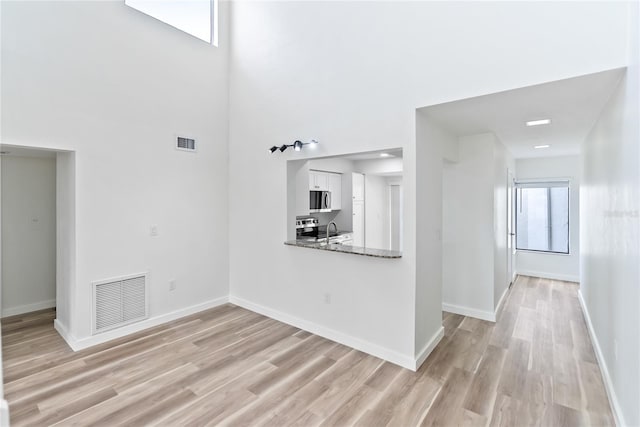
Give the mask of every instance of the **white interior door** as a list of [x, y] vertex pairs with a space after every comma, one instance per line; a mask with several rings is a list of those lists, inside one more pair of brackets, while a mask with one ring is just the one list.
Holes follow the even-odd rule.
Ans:
[[400, 251], [402, 247], [402, 201], [401, 186], [392, 184], [389, 188], [390, 225], [390, 250], [395, 250]]
[[355, 171], [352, 175], [352, 196], [353, 200], [365, 200], [365, 178], [364, 174], [360, 173], [355, 173]]
[[365, 247], [365, 220], [364, 201], [360, 200], [353, 200], [353, 246]]
[[509, 169], [507, 172], [507, 277], [509, 287], [512, 284], [514, 276], [515, 264], [515, 237], [514, 214], [514, 179], [513, 174]]

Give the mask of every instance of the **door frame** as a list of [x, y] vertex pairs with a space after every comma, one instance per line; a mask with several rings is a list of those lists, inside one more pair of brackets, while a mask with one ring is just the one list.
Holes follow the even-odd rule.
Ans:
[[[47, 151], [56, 153], [55, 165], [56, 169], [56, 210], [55, 214], [56, 244], [55, 254], [56, 258], [56, 308], [62, 306], [66, 307], [68, 317], [64, 326], [70, 328], [74, 317], [75, 303], [76, 245], [76, 221], [75, 217], [76, 199], [76, 151], [65, 148], [10, 144], [0, 144], [2, 150], [21, 149], [36, 151]], [[1, 296], [3, 284], [0, 273], [0, 319], [3, 317]], [[1, 184], [2, 177], [0, 172], [0, 216], [2, 195]], [[59, 312], [57, 312], [54, 326], [58, 322]], [[0, 252], [0, 272], [2, 271], [2, 261]], [[0, 226], [0, 243], [2, 240], [2, 231]], [[65, 186], [65, 191], [61, 191], [61, 186]]]
[[507, 199], [507, 237], [507, 280], [508, 286], [512, 286], [516, 274], [516, 270], [515, 266], [516, 262], [515, 239], [516, 230], [515, 229], [515, 178], [513, 174], [513, 171], [507, 168], [507, 189], [506, 193]]

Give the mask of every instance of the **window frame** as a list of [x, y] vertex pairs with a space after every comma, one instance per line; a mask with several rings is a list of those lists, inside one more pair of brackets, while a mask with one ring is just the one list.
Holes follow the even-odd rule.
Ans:
[[[571, 238], [571, 180], [568, 178], [549, 178], [545, 179], [540, 179], [518, 180], [514, 181], [514, 192], [516, 193], [513, 198], [514, 204], [515, 240], [514, 245], [516, 252], [525, 252], [564, 256], [568, 256], [572, 255]], [[521, 193], [517, 193], [524, 188], [546, 188], [548, 192], [553, 187], [567, 188], [567, 252], [521, 248], [518, 247], [518, 204], [521, 198]]]

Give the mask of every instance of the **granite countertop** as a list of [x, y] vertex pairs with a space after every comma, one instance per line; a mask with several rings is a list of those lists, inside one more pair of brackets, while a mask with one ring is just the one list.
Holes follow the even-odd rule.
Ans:
[[345, 253], [382, 258], [402, 258], [402, 252], [389, 250], [369, 248], [338, 244], [329, 244], [299, 240], [290, 240], [283, 243], [286, 245], [322, 250]]

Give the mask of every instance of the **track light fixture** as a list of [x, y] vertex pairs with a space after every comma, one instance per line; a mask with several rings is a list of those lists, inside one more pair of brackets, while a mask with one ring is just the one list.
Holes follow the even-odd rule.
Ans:
[[293, 144], [283, 144], [283, 145], [279, 147], [275, 146], [272, 146], [269, 150], [272, 154], [279, 149], [281, 151], [279, 152], [284, 152], [287, 148], [292, 147], [293, 147], [295, 151], [301, 151], [303, 147], [303, 146], [311, 144], [316, 145], [314, 144], [318, 144], [318, 140], [311, 140], [310, 142], [306, 142], [306, 143], [299, 140], [295, 140]]

